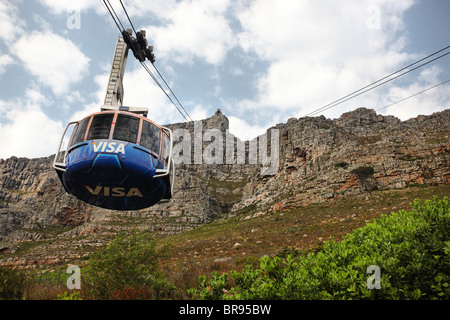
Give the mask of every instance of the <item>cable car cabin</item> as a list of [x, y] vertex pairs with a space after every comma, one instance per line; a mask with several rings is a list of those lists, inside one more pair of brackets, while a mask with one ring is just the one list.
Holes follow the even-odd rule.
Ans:
[[81, 200], [93, 205], [108, 209], [121, 210], [137, 210], [151, 206], [163, 200], [169, 200], [172, 195], [174, 172], [175, 168], [171, 157], [172, 147], [172, 133], [170, 129], [156, 125], [145, 117], [134, 113], [116, 110], [118, 111], [104, 111], [90, 115], [80, 121], [69, 123], [66, 127], [53, 165], [66, 191]]

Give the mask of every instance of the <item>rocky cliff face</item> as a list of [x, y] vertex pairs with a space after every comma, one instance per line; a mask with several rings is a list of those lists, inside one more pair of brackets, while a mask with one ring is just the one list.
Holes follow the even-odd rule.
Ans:
[[[55, 245], [69, 239], [72, 247], [94, 247], [106, 244], [110, 235], [122, 230], [139, 228], [158, 233], [174, 233], [191, 229], [216, 219], [241, 214], [251, 217], [296, 206], [301, 206], [379, 189], [403, 188], [414, 184], [450, 184], [450, 109], [428, 116], [422, 116], [403, 122], [394, 117], [378, 115], [373, 110], [361, 108], [333, 120], [323, 117], [291, 119], [268, 130], [268, 138], [242, 143], [228, 132], [228, 120], [219, 110], [210, 118], [202, 121], [169, 125], [176, 132], [175, 155], [178, 159], [173, 198], [170, 202], [137, 211], [118, 212], [94, 207], [66, 195], [52, 167], [53, 156], [37, 159], [16, 158], [0, 159], [0, 252], [13, 252], [27, 243], [40, 242], [47, 244], [27, 258], [0, 258], [0, 264], [25, 267], [60, 262], [80, 255], [65, 249], [64, 256], [53, 254]], [[278, 147], [278, 161], [270, 164], [278, 169], [267, 176], [261, 168], [264, 155], [274, 156], [273, 146]], [[87, 241], [85, 235], [96, 235]]]
[[326, 201], [330, 199], [380, 189], [403, 188], [409, 185], [420, 184], [442, 184], [450, 182], [450, 109], [428, 116], [422, 116], [403, 122], [394, 117], [378, 115], [372, 110], [362, 108], [342, 115], [339, 119], [331, 120], [323, 117], [294, 119], [289, 119], [287, 123], [275, 126], [280, 132], [280, 167], [277, 175], [269, 177], [254, 177], [245, 187], [243, 199], [235, 205], [234, 210], [253, 204], [265, 211], [279, 210], [288, 207]]

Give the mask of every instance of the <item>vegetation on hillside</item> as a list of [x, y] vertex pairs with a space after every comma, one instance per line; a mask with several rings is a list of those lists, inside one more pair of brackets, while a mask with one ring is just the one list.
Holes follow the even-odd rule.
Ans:
[[[199, 278], [199, 287], [188, 290], [192, 297], [206, 299], [421, 299], [449, 299], [450, 295], [450, 210], [448, 197], [442, 200], [434, 199], [423, 202], [416, 200], [412, 205], [412, 210], [408, 212], [402, 210], [382, 217], [344, 237], [342, 241], [337, 242], [333, 240], [324, 242], [320, 251], [295, 258], [291, 253], [285, 258], [278, 257], [270, 258], [266, 256], [261, 258], [259, 269], [249, 265], [241, 272], [231, 271], [231, 274], [214, 272], [208, 281], [204, 275]], [[376, 267], [380, 272], [380, 279], [374, 279], [371, 273]], [[371, 285], [371, 281], [379, 281], [378, 285]]]
[[116, 300], [139, 298], [143, 299], [148, 298], [154, 299], [172, 297], [174, 292], [174, 287], [169, 284], [165, 279], [163, 274], [158, 271], [159, 259], [163, 252], [156, 250], [155, 242], [150, 236], [148, 232], [132, 232], [131, 234], [121, 233], [103, 250], [96, 253], [90, 260], [88, 265], [83, 274], [83, 282], [86, 287], [85, 292], [88, 298], [101, 299], [118, 299]]
[[[23, 271], [0, 268], [0, 299], [161, 299], [386, 299], [450, 299], [450, 200], [446, 197], [440, 200], [435, 196], [433, 200], [415, 200], [410, 211], [401, 210], [381, 217], [347, 234], [339, 241], [332, 239], [321, 242], [321, 246], [303, 250], [286, 248], [274, 256], [244, 258], [242, 268], [222, 268], [219, 262], [209, 269], [199, 269], [194, 261], [185, 270], [178, 268], [177, 272], [170, 271], [169, 264], [161, 264], [171, 254], [165, 246], [171, 242], [156, 241], [148, 232], [121, 233], [106, 247], [90, 257], [82, 271], [81, 290], [68, 290], [64, 285], [45, 294], [35, 279], [29, 279]], [[226, 224], [228, 235], [232, 229], [251, 220], [237, 220], [233, 223]], [[277, 218], [287, 218], [287, 214], [274, 217], [272, 228], [286, 222]], [[286, 229], [286, 237], [295, 237], [298, 232], [291, 226]], [[190, 234], [191, 237], [208, 234], [204, 228]], [[221, 225], [214, 224], [210, 227], [218, 235]], [[297, 220], [301, 217], [298, 212], [294, 215]], [[309, 211], [310, 214], [317, 215], [317, 211]], [[240, 245], [233, 249], [239, 253]], [[210, 240], [201, 238], [203, 244]], [[261, 234], [261, 240], [269, 235]]]
[[13, 300], [20, 299], [24, 298], [27, 279], [26, 275], [25, 275], [24, 271], [18, 270], [14, 270], [4, 267], [0, 267], [0, 300]]

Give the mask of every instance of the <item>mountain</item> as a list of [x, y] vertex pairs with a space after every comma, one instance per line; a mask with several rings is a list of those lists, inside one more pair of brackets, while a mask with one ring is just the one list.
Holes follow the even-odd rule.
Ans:
[[412, 186], [450, 184], [450, 109], [430, 115], [402, 121], [392, 116], [377, 115], [372, 109], [360, 108], [335, 119], [319, 117], [292, 118], [267, 130], [265, 134], [251, 141], [241, 141], [230, 133], [228, 119], [219, 109], [212, 117], [201, 121], [170, 124], [175, 136], [174, 155], [177, 161], [173, 200], [137, 211], [115, 211], [94, 207], [66, 195], [52, 166], [54, 156], [36, 159], [16, 158], [0, 159], [0, 265], [34, 268], [59, 264], [84, 259], [97, 248], [105, 245], [119, 231], [138, 228], [162, 235], [174, 234], [193, 229], [216, 220], [240, 216], [248, 219], [298, 207], [335, 201], [380, 190], [402, 189]]

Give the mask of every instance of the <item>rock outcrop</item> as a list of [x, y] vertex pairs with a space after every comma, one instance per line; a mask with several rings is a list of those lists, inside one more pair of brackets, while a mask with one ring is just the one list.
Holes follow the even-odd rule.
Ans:
[[403, 188], [409, 185], [420, 184], [442, 184], [450, 182], [450, 109], [427, 116], [422, 116], [403, 122], [392, 116], [377, 115], [373, 110], [361, 108], [342, 115], [339, 119], [331, 120], [324, 117], [311, 118], [289, 119], [286, 124], [280, 124], [274, 127], [280, 131], [280, 165], [278, 173], [274, 176], [267, 177], [253, 176], [250, 182], [246, 185], [243, 199], [232, 208], [236, 210], [254, 204], [265, 211], [276, 210], [292, 206], [304, 205], [326, 201], [333, 198], [381, 189]]

